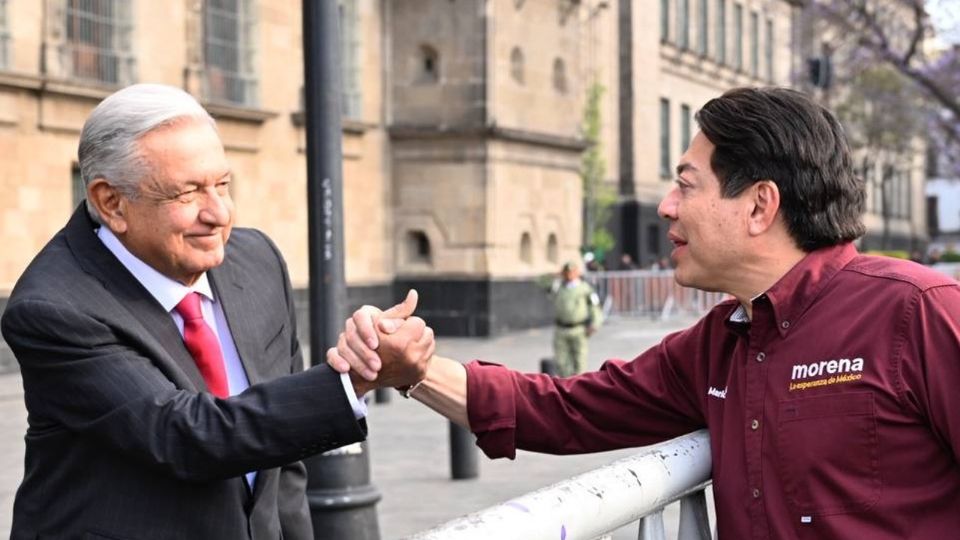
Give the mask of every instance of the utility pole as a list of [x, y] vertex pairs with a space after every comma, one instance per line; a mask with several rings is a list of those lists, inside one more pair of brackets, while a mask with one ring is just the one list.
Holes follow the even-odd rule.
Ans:
[[[336, 344], [339, 329], [343, 321], [346, 296], [344, 273], [343, 196], [341, 136], [341, 76], [338, 2], [329, 0], [302, 0], [305, 107], [309, 260], [310, 362], [315, 366], [325, 362], [325, 351]], [[370, 483], [370, 468], [366, 443], [357, 443], [304, 460], [308, 470], [307, 496], [316, 539], [333, 539], [380, 540], [375, 505], [381, 495]]]

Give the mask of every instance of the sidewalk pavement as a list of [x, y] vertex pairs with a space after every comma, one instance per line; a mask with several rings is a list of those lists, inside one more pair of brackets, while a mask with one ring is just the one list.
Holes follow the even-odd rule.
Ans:
[[[465, 514], [473, 512], [633, 454], [633, 449], [579, 456], [550, 456], [520, 451], [515, 461], [489, 460], [481, 455], [478, 479], [450, 481], [448, 422], [414, 400], [405, 400], [394, 392], [388, 404], [369, 404], [369, 447], [373, 483], [383, 496], [377, 507], [381, 536], [385, 540], [400, 538]], [[19, 374], [0, 375], [0, 538], [9, 538], [13, 499], [23, 471], [23, 436], [27, 425]], [[551, 329], [545, 328], [508, 334], [497, 338], [438, 338], [437, 354], [463, 361], [481, 359], [498, 362], [522, 371], [538, 371], [540, 359], [551, 355]], [[667, 333], [690, 325], [694, 320], [686, 319], [664, 322], [634, 319], [613, 319], [591, 340], [588, 367], [596, 370], [606, 358], [630, 359], [658, 341]], [[614, 534], [616, 540], [638, 537], [636, 525], [632, 525]], [[668, 530], [676, 519], [674, 510], [665, 516]]]

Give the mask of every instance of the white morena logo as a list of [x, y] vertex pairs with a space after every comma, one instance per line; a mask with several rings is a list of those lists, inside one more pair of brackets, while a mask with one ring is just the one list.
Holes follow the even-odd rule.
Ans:
[[717, 388], [710, 386], [708, 389], [707, 395], [720, 399], [725, 399], [727, 391], [726, 387], [722, 390], [718, 390]]
[[827, 360], [805, 364], [796, 364], [792, 368], [791, 380], [805, 379], [830, 374], [845, 374], [863, 371], [864, 358], [857, 357], [852, 359], [846, 358]]

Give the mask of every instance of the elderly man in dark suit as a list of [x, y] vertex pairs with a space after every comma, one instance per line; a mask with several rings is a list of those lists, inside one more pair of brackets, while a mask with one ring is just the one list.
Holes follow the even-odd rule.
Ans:
[[[231, 171], [213, 120], [191, 96], [173, 87], [138, 84], [111, 95], [94, 110], [80, 134], [79, 160], [88, 200], [31, 263], [15, 287], [2, 320], [2, 332], [20, 363], [29, 418], [24, 476], [14, 506], [12, 538], [208, 539], [313, 538], [305, 494], [305, 470], [301, 458], [363, 439], [366, 431], [361, 395], [374, 384], [342, 376], [323, 365], [304, 371], [287, 269], [275, 245], [261, 232], [233, 227], [234, 209], [229, 190]], [[432, 332], [422, 324], [409, 327], [417, 344], [382, 363], [394, 376], [375, 384], [399, 386], [421, 379], [433, 348]], [[413, 294], [396, 310], [409, 313], [417, 301]]]

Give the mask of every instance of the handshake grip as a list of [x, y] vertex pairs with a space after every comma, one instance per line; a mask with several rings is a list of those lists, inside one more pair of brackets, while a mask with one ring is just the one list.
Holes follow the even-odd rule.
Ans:
[[372, 306], [362, 306], [345, 323], [345, 330], [340, 336], [336, 347], [329, 349], [327, 353], [328, 364], [336, 371], [349, 374], [357, 395], [362, 395], [373, 389], [388, 387], [409, 387], [425, 379], [429, 364], [435, 350], [434, 332], [421, 318], [413, 316], [418, 297], [416, 291], [411, 290], [404, 301], [383, 312]]
[[388, 334], [378, 327], [379, 346], [376, 351], [382, 363], [376, 381], [378, 388], [387, 387], [404, 387], [416, 384], [426, 377], [429, 361], [435, 350], [434, 332], [418, 317], [411, 317], [402, 323], [393, 333]]

